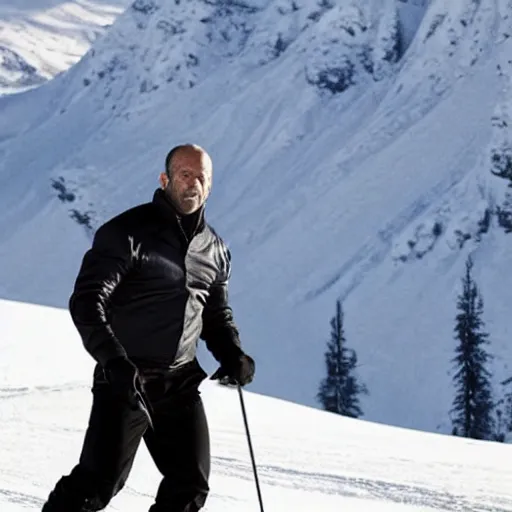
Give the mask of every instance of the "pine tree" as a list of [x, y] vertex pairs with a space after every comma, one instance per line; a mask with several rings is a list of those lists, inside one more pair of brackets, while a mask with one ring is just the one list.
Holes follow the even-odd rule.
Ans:
[[483, 311], [483, 300], [471, 274], [473, 263], [470, 256], [466, 263], [466, 271], [462, 280], [463, 288], [457, 302], [458, 314], [456, 315], [455, 336], [459, 343], [456, 348], [456, 357], [451, 361], [455, 363], [456, 372], [453, 379], [455, 384], [456, 392], [451, 413], [454, 413], [453, 424], [454, 433], [466, 437], [478, 439], [491, 439], [494, 432], [493, 402], [492, 398], [491, 375], [486, 366], [491, 357], [486, 351], [484, 346], [488, 343], [488, 334], [483, 331], [484, 323], [482, 319]]
[[367, 387], [358, 382], [354, 372], [357, 365], [357, 356], [354, 350], [346, 348], [346, 341], [343, 326], [343, 313], [341, 303], [338, 299], [336, 306], [336, 314], [331, 320], [331, 338], [327, 345], [325, 356], [327, 375], [321, 382], [317, 398], [325, 410], [339, 414], [356, 418], [363, 415], [359, 401], [359, 394], [368, 394]]

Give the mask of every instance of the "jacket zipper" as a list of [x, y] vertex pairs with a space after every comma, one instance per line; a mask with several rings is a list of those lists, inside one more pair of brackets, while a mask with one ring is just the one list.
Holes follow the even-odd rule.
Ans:
[[181, 220], [178, 216], [177, 218], [177, 222], [181, 232], [185, 241], [185, 255], [188, 250], [188, 247], [190, 243], [190, 241], [187, 236], [181, 222]]

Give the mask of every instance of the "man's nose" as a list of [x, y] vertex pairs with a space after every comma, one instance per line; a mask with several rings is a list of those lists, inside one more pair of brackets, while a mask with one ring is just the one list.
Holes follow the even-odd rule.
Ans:
[[199, 178], [193, 177], [188, 179], [187, 184], [189, 188], [195, 188], [199, 190], [201, 189], [201, 180], [200, 182]]

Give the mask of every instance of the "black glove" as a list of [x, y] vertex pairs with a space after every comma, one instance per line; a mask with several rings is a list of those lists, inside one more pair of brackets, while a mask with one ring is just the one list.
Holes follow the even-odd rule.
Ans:
[[112, 389], [113, 394], [121, 400], [127, 401], [130, 406], [133, 410], [140, 410], [145, 414], [152, 429], [153, 428], [152, 413], [152, 408], [150, 403], [146, 396], [143, 383], [140, 377], [137, 367], [128, 359], [124, 357], [117, 357], [107, 362], [104, 371], [105, 377]]
[[142, 390], [142, 385], [137, 367], [128, 359], [124, 357], [117, 357], [108, 361], [104, 369], [105, 378], [110, 385], [114, 395], [122, 399], [127, 399], [132, 406], [137, 407], [138, 398], [136, 394]]
[[219, 380], [221, 384], [227, 384], [244, 386], [253, 381], [255, 370], [255, 361], [244, 352], [233, 359], [221, 362], [221, 366], [217, 370], [210, 378], [212, 380]]

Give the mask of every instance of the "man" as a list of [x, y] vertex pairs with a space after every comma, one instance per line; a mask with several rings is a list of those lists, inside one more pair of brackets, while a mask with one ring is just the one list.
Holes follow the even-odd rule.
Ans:
[[163, 477], [149, 512], [196, 512], [203, 507], [209, 490], [210, 459], [208, 426], [198, 388], [207, 375], [196, 360], [196, 344], [201, 337], [220, 365], [212, 378], [243, 386], [253, 381], [255, 361], [242, 350], [228, 299], [227, 289], [230, 272], [230, 254], [222, 240], [205, 221], [204, 207], [212, 185], [212, 163], [208, 154], [198, 145], [187, 144], [174, 147], [167, 156], [165, 170], [160, 176], [160, 188], [155, 191], [152, 201], [132, 208], [111, 219], [97, 230], [91, 249], [85, 254], [69, 303], [70, 313], [87, 351], [96, 361], [92, 386], [93, 400], [89, 421], [79, 461], [70, 473], [59, 480], [43, 508], [43, 512], [86, 512], [102, 510], [123, 487], [128, 477], [137, 450], [142, 438]]

